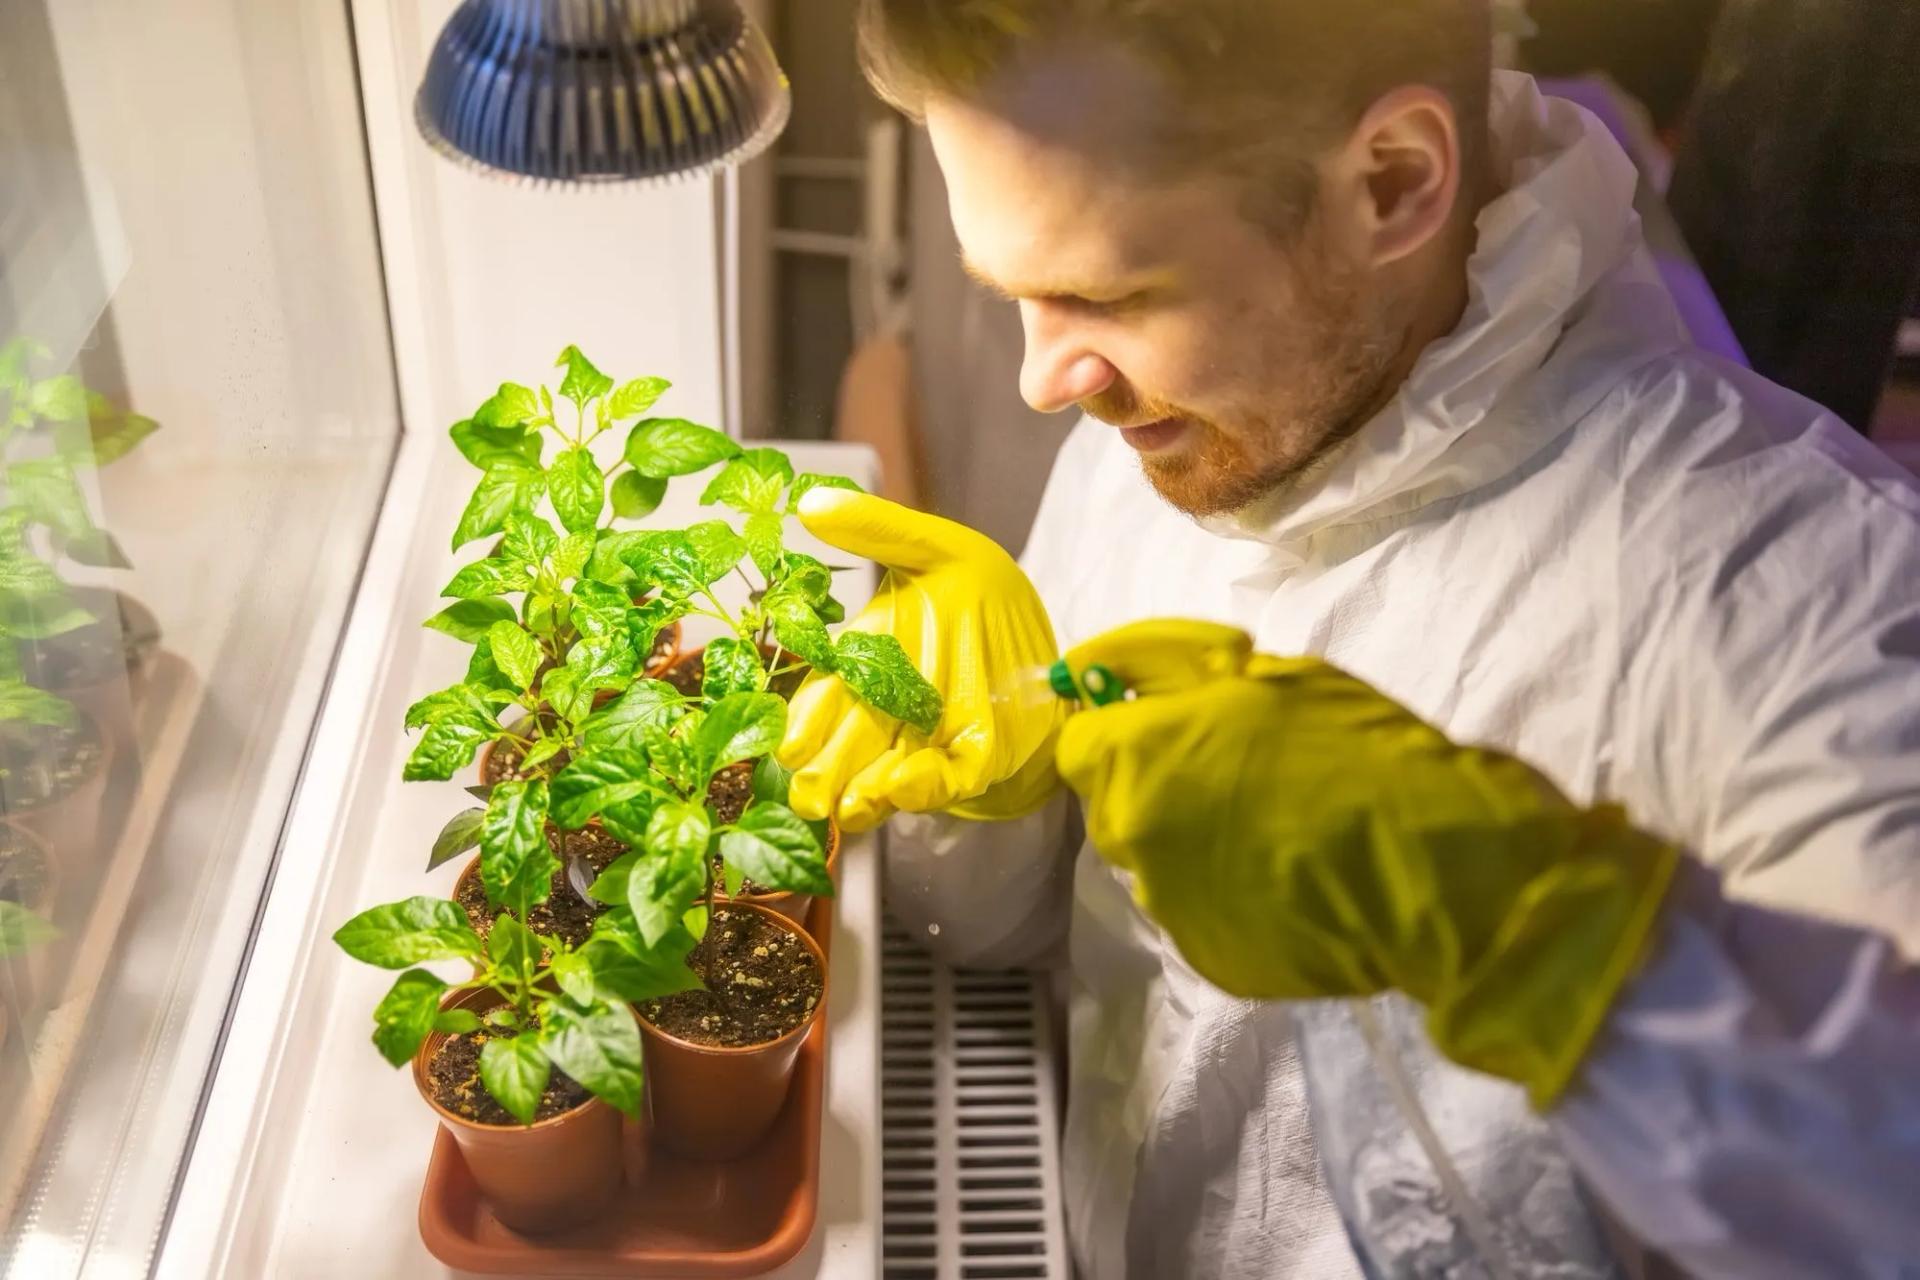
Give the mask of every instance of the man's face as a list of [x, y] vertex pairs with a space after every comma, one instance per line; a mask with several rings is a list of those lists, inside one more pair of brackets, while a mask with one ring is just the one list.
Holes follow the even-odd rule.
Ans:
[[1160, 178], [1148, 167], [1143, 143], [1179, 105], [1157, 90], [1155, 76], [1123, 53], [1096, 49], [1045, 54], [1016, 67], [967, 102], [939, 98], [928, 105], [927, 123], [949, 189], [952, 218], [971, 274], [1020, 305], [1027, 339], [1021, 391], [1033, 408], [1050, 413], [1075, 406], [1123, 431], [1156, 489], [1177, 508], [1196, 515], [1234, 510], [1294, 478], [1337, 446], [1376, 404], [1402, 335], [1389, 331], [1369, 276], [1324, 216], [1285, 241], [1242, 214], [1243, 188], [1225, 177]]

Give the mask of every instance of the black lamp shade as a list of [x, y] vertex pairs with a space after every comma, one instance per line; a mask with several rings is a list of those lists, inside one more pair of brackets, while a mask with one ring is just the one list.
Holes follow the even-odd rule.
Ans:
[[416, 120], [425, 137], [444, 155], [488, 170], [554, 183], [610, 183], [698, 176], [757, 155], [776, 138], [790, 114], [790, 90], [764, 35], [733, 0], [465, 0], [438, 38], [416, 101]]

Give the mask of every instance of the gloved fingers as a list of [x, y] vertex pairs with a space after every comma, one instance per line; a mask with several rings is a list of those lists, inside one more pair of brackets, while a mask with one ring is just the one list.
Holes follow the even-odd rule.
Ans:
[[995, 779], [988, 776], [992, 752], [992, 729], [982, 725], [960, 733], [944, 746], [923, 748], [908, 755], [892, 768], [885, 785], [898, 809], [910, 812], [931, 812], [945, 810], [980, 795]]
[[1142, 696], [1156, 696], [1188, 690], [1210, 682], [1239, 674], [1252, 654], [1252, 637], [1238, 628], [1207, 622], [1163, 619], [1138, 622], [1109, 631], [1069, 651], [1065, 658], [1077, 677], [1093, 664], [1108, 667], [1121, 681]]
[[791, 771], [803, 768], [818, 756], [840, 724], [858, 705], [857, 699], [843, 681], [836, 676], [816, 671], [808, 675], [789, 703], [786, 730], [775, 758]]
[[1248, 661], [1243, 674], [1250, 677], [1262, 679], [1280, 679], [1315, 676], [1323, 672], [1331, 674], [1336, 670], [1320, 659], [1311, 657], [1280, 657], [1264, 654], [1254, 654]]
[[814, 488], [801, 498], [798, 513], [803, 527], [829, 545], [889, 568], [918, 573], [950, 561], [978, 556], [985, 548], [999, 549], [990, 540], [966, 527], [872, 495], [833, 488]]
[[790, 807], [804, 818], [817, 820], [835, 815], [849, 782], [893, 745], [898, 723], [866, 706], [856, 706], [840, 720], [821, 750], [795, 770], [790, 783]]
[[844, 831], [856, 834], [871, 830], [878, 826], [899, 807], [886, 781], [891, 772], [912, 750], [906, 743], [897, 740], [851, 779], [840, 798], [836, 810], [836, 819]]

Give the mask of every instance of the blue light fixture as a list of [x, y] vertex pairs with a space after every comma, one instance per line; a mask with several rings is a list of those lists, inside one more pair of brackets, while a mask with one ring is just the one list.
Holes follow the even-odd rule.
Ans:
[[749, 159], [773, 143], [792, 109], [789, 87], [765, 36], [733, 0], [465, 0], [437, 40], [416, 103], [416, 121], [428, 141], [443, 154], [472, 166], [546, 183], [579, 184], [651, 181], [700, 176]]

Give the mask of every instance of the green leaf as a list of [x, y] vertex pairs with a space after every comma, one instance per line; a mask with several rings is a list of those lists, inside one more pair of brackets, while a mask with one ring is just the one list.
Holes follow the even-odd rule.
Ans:
[[67, 701], [16, 679], [0, 681], [0, 723], [9, 722], [50, 727], [71, 724], [75, 717], [75, 708]]
[[141, 442], [159, 429], [159, 424], [149, 417], [131, 412], [122, 415], [96, 419], [88, 426], [92, 444], [92, 460], [96, 466], [105, 466], [130, 452]]
[[716, 582], [734, 570], [748, 550], [748, 543], [724, 521], [716, 520], [696, 524], [685, 529], [685, 536], [700, 560], [703, 586]]
[[832, 670], [870, 705], [929, 734], [937, 727], [943, 708], [939, 693], [914, 667], [897, 640], [892, 636], [846, 631], [836, 643]]
[[457, 448], [468, 461], [484, 471], [495, 461], [505, 457], [538, 465], [540, 461], [542, 443], [537, 432], [529, 432], [516, 425], [502, 426], [484, 425], [476, 419], [454, 424], [449, 433]]
[[669, 954], [666, 945], [647, 952], [644, 958], [605, 938], [593, 938], [581, 949], [590, 965], [598, 998], [612, 1002], [636, 1003], [698, 989], [702, 986], [700, 979], [686, 964], [685, 953]]
[[829, 488], [846, 490], [859, 493], [865, 492], [859, 484], [845, 476], [802, 473], [793, 479], [789, 492], [788, 513], [798, 512], [800, 499], [808, 492], [816, 488]]
[[403, 769], [403, 781], [444, 781], [471, 764], [480, 747], [499, 733], [498, 725], [491, 716], [468, 710], [449, 712], [431, 721], [420, 741], [416, 744]]
[[636, 750], [642, 747], [649, 732], [670, 726], [685, 714], [688, 700], [673, 686], [661, 680], [643, 679], [635, 682], [627, 692], [591, 715], [581, 726], [582, 739], [589, 747], [601, 750]]
[[546, 841], [544, 830], [549, 800], [547, 783], [540, 781], [514, 781], [497, 784], [491, 794], [481, 831], [481, 880], [489, 901], [524, 918], [528, 908], [546, 900], [551, 891], [551, 878], [558, 865]]
[[605, 481], [603, 474], [589, 451], [582, 446], [563, 449], [547, 472], [548, 491], [563, 526], [571, 533], [593, 529], [598, 524], [603, 508]]
[[476, 645], [470, 660], [464, 683], [481, 690], [506, 690], [511, 684], [493, 660], [490, 647], [484, 636]]
[[643, 518], [656, 510], [664, 499], [667, 488], [667, 479], [645, 477], [637, 471], [630, 470], [620, 474], [614, 482], [611, 492], [612, 507], [615, 515], [626, 520]]
[[441, 592], [441, 596], [463, 599], [492, 599], [506, 593], [526, 591], [532, 584], [531, 576], [524, 567], [504, 559], [489, 558], [463, 566]]
[[574, 760], [552, 781], [552, 818], [562, 827], [571, 830], [583, 828], [609, 806], [651, 795], [662, 795], [646, 757], [638, 751], [616, 748], [591, 751]]
[[402, 973], [375, 1009], [373, 1043], [393, 1066], [403, 1066], [413, 1058], [434, 1028], [439, 1012], [439, 1004], [449, 985], [426, 969], [411, 969]]
[[722, 831], [719, 848], [725, 861], [738, 867], [761, 888], [826, 896], [834, 892], [822, 848], [808, 824], [784, 805], [759, 803], [749, 807], [732, 829]]
[[649, 478], [664, 479], [699, 472], [718, 462], [737, 457], [741, 451], [737, 444], [721, 432], [678, 418], [661, 418], [642, 421], [634, 427], [625, 444], [624, 456], [638, 474]]
[[[12, 600], [29, 600], [45, 596], [61, 589], [63, 584], [54, 570], [27, 547], [17, 528], [0, 528], [0, 597]], [[9, 513], [24, 519], [23, 513]]]
[[579, 669], [562, 667], [548, 672], [542, 679], [541, 691], [552, 708], [569, 723], [577, 724], [592, 713], [595, 689], [581, 686]]
[[584, 638], [575, 645], [568, 655], [567, 668], [573, 672], [579, 688], [596, 692], [607, 689], [623, 689], [630, 683], [640, 660], [628, 635], [621, 633]]
[[510, 514], [530, 514], [545, 490], [545, 473], [538, 464], [521, 457], [502, 455], [491, 460], [459, 521], [451, 545], [456, 550], [474, 540], [502, 531]]
[[378, 967], [397, 970], [425, 962], [479, 958], [483, 953], [482, 943], [474, 932], [464, 910], [449, 898], [421, 896], [376, 907], [356, 915], [333, 933], [333, 940], [352, 958]]
[[489, 636], [492, 628], [503, 622], [511, 624], [516, 615], [512, 606], [505, 601], [496, 598], [462, 599], [429, 619], [423, 625], [467, 643], [474, 644]]
[[496, 393], [475, 412], [473, 422], [483, 427], [495, 429], [523, 427], [541, 417], [540, 403], [534, 391], [525, 386], [508, 382], [501, 385]]
[[614, 387], [613, 380], [599, 370], [573, 345], [569, 345], [556, 361], [556, 366], [564, 366], [567, 371], [559, 389], [560, 395], [572, 401], [583, 410], [588, 402], [603, 395]]
[[787, 477], [781, 475], [769, 464], [753, 461], [754, 456], [778, 452], [770, 450], [754, 450], [733, 460], [711, 480], [699, 499], [703, 506], [718, 502], [747, 514], [776, 514], [780, 508], [780, 499]]
[[528, 772], [558, 755], [566, 749], [566, 743], [559, 737], [541, 737], [533, 743], [522, 758], [519, 771]]
[[58, 936], [59, 930], [48, 921], [17, 902], [7, 899], [0, 899], [0, 959], [42, 944]]
[[425, 696], [410, 706], [405, 714], [405, 727], [409, 729], [419, 728], [453, 713], [468, 712], [491, 719], [494, 714], [492, 704], [485, 699], [481, 688], [465, 683], [461, 683]]
[[81, 538], [93, 533], [94, 525], [69, 463], [63, 458], [55, 455], [11, 464], [6, 473], [9, 501], [32, 520], [45, 525], [66, 537]]
[[487, 940], [487, 953], [494, 965], [520, 981], [530, 978], [539, 968], [542, 949], [541, 942], [515, 914], [502, 914], [496, 918]]
[[480, 1017], [468, 1009], [444, 1009], [435, 1016], [432, 1030], [452, 1035], [462, 1035], [478, 1030], [484, 1025]]
[[625, 1005], [597, 1004], [584, 1012], [559, 1002], [549, 1005], [539, 1037], [548, 1058], [563, 1071], [603, 1101], [630, 1115], [638, 1115], [643, 1085], [640, 1035], [636, 1021]]
[[667, 597], [658, 597], [626, 614], [630, 637], [638, 654], [651, 655], [658, 633], [664, 628], [687, 614], [691, 610], [688, 602]]
[[643, 377], [629, 381], [618, 388], [608, 400], [608, 410], [611, 417], [617, 420], [634, 417], [649, 410], [672, 385], [666, 379], [655, 377]]
[[556, 982], [564, 993], [580, 1004], [590, 1004], [595, 998], [595, 977], [590, 960], [579, 952], [561, 950], [554, 954], [549, 968]]
[[638, 554], [638, 548], [644, 545], [649, 532], [643, 531], [602, 531], [585, 568], [586, 577], [598, 583], [619, 587], [632, 583], [635, 572], [625, 563], [628, 553]]
[[433, 844], [427, 870], [432, 871], [479, 845], [481, 836], [481, 828], [485, 815], [485, 809], [472, 808], [457, 814], [447, 822]]
[[677, 802], [660, 806], [651, 817], [645, 839], [647, 855], [628, 879], [628, 903], [636, 926], [648, 948], [656, 946], [678, 926], [683, 915], [705, 891], [707, 882], [706, 854], [711, 832], [710, 819], [703, 807]]
[[525, 691], [531, 688], [543, 660], [543, 654], [538, 641], [514, 620], [494, 622], [485, 633], [494, 662], [519, 690]]
[[735, 637], [721, 637], [708, 644], [704, 652], [704, 671], [703, 696], [712, 702], [734, 693], [751, 693], [761, 691], [764, 671], [757, 648]]
[[[638, 852], [630, 852], [616, 859], [604, 869], [589, 887], [588, 897], [595, 901], [614, 906], [624, 906], [627, 901], [631, 876], [641, 863], [643, 855]], [[596, 934], [609, 917], [604, 916], [595, 923]], [[635, 946], [639, 945], [636, 931]]]
[[132, 567], [124, 551], [114, 535], [105, 530], [96, 528], [84, 532], [62, 536], [61, 551], [75, 562], [86, 566], [123, 569]]
[[551, 553], [551, 565], [554, 575], [562, 581], [580, 578], [593, 553], [597, 539], [594, 529], [568, 534]]
[[558, 550], [560, 536], [546, 519], [530, 511], [517, 511], [510, 514], [503, 523], [504, 534], [498, 553], [500, 557], [522, 565], [531, 571], [536, 569]]
[[633, 540], [622, 544], [621, 558], [642, 582], [659, 586], [664, 594], [684, 598], [699, 594], [711, 580], [705, 576], [706, 565], [685, 531], [648, 531], [634, 534]]
[[736, 897], [741, 893], [746, 881], [746, 874], [737, 866], [722, 859], [722, 888], [729, 897]]
[[811, 604], [789, 586], [769, 593], [761, 605], [773, 627], [775, 637], [781, 647], [818, 670], [834, 671], [835, 655], [826, 627]]
[[725, 696], [712, 705], [694, 735], [693, 748], [701, 770], [708, 776], [730, 764], [768, 754], [778, 746], [785, 730], [786, 705], [777, 695], [769, 693], [741, 693]]
[[752, 775], [751, 790], [752, 799], [758, 803], [786, 806], [788, 802], [793, 771], [788, 769], [773, 755], [766, 755], [756, 762]]
[[497, 1102], [523, 1124], [531, 1124], [550, 1079], [550, 1063], [535, 1034], [489, 1038], [482, 1049], [479, 1068], [482, 1085]]
[[747, 518], [744, 529], [746, 544], [757, 568], [770, 579], [778, 569], [783, 550], [781, 516], [757, 513]]
[[32, 410], [41, 419], [51, 422], [71, 422], [83, 418], [87, 412], [87, 392], [80, 379], [72, 375], [60, 375], [34, 385], [28, 401]]
[[576, 630], [584, 637], [627, 635], [626, 616], [634, 607], [626, 590], [585, 577], [574, 584], [570, 617]]

